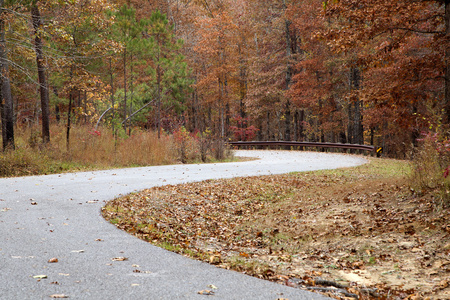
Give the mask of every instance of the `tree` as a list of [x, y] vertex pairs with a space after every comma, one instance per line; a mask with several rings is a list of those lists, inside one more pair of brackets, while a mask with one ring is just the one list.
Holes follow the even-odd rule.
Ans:
[[357, 59], [364, 72], [365, 82], [359, 94], [365, 105], [373, 111], [377, 109], [389, 109], [394, 115], [388, 120], [380, 120], [382, 128], [395, 121], [397, 125], [392, 128], [401, 141], [406, 142], [403, 138], [405, 130], [410, 133], [410, 140], [413, 144], [423, 125], [421, 120], [425, 118], [432, 124], [439, 123], [439, 115], [434, 112], [443, 110], [444, 124], [448, 125], [450, 120], [449, 56], [450, 12], [450, 0], [422, 0], [381, 1], [369, 0], [357, 1], [343, 0], [338, 2], [332, 1], [324, 1], [325, 18], [333, 22], [324, 35], [336, 52], [357, 51]]
[[31, 10], [32, 22], [34, 30], [34, 41], [36, 56], [36, 62], [38, 70], [39, 85], [41, 102], [42, 118], [42, 139], [44, 144], [49, 143], [50, 141], [50, 123], [49, 100], [49, 87], [46, 74], [46, 69], [44, 55], [43, 51], [42, 30], [43, 26], [41, 18], [39, 9], [37, 4], [38, 2], [37, 0], [33, 0], [31, 4]]
[[90, 1], [88, 6], [85, 2], [75, 1], [58, 1], [49, 5], [43, 13], [48, 21], [45, 25], [47, 42], [52, 51], [60, 54], [49, 60], [49, 78], [54, 95], [53, 100], [56, 107], [67, 108], [67, 118], [66, 143], [69, 150], [70, 138], [70, 131], [73, 121], [87, 122], [89, 118], [96, 119], [97, 109], [102, 109], [104, 103], [110, 99], [107, 93], [109, 80], [101, 77], [107, 77], [108, 69], [103, 62], [108, 59], [107, 53], [116, 53], [121, 46], [108, 36], [113, 19], [105, 12], [114, 8], [105, 0]]
[[[135, 9], [124, 4], [114, 14], [115, 19], [112, 28], [113, 38], [121, 44], [123, 79], [123, 119], [126, 120], [128, 113], [128, 82], [128, 76], [133, 74], [128, 74], [127, 69], [128, 65], [133, 66], [133, 56], [142, 36], [143, 28], [144, 24], [142, 20], [138, 22], [135, 16]], [[124, 124], [124, 128], [126, 128], [126, 121]]]
[[3, 149], [15, 149], [14, 134], [14, 116], [13, 103], [9, 75], [9, 62], [5, 37], [5, 20], [6, 16], [5, 5], [5, 0], [0, 0], [0, 98], [0, 107], [2, 128]]
[[211, 117], [216, 116], [216, 122], [210, 121], [208, 127], [212, 128], [214, 134], [221, 138], [226, 138], [228, 129], [230, 111], [230, 105], [232, 94], [231, 80], [238, 69], [238, 58], [236, 38], [236, 33], [237, 27], [233, 20], [227, 1], [215, 1], [204, 7], [208, 14], [197, 19], [199, 40], [195, 48], [195, 50], [202, 59], [200, 62], [199, 78], [196, 86], [204, 102], [204, 105], [208, 107], [208, 113]]
[[[255, 53], [251, 59], [251, 78], [249, 86], [248, 103], [253, 116], [257, 120], [258, 126], [268, 139], [291, 140], [292, 117], [291, 112], [292, 107], [287, 91], [291, 88], [293, 76], [295, 72], [294, 66], [298, 57], [302, 55], [297, 32], [292, 25], [292, 21], [286, 13], [291, 1], [279, 0], [277, 1], [255, 1], [251, 3], [255, 25], [254, 41], [255, 47]], [[262, 128], [265, 122], [266, 131]]]
[[161, 114], [163, 105], [174, 108], [179, 111], [183, 109], [183, 103], [185, 96], [189, 91], [191, 82], [188, 78], [189, 74], [189, 70], [183, 56], [179, 52], [183, 44], [182, 40], [176, 40], [173, 32], [173, 28], [169, 23], [165, 15], [158, 10], [151, 14], [147, 29], [148, 37], [146, 48], [148, 52], [144, 54], [150, 59], [152, 64], [148, 70], [151, 76], [148, 85], [154, 88], [156, 96], [156, 124], [159, 138], [161, 134]]

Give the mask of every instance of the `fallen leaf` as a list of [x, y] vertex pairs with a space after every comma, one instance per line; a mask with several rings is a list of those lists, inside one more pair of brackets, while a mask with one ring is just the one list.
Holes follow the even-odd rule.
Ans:
[[214, 295], [214, 291], [208, 290], [202, 290], [198, 292], [198, 294], [205, 295]]
[[46, 279], [47, 277], [47, 275], [36, 275], [34, 276], [33, 277], [33, 278], [40, 279]]
[[51, 297], [49, 298], [68, 298], [70, 297], [64, 294], [54, 294], [49, 296]]
[[58, 262], [58, 258], [52, 258], [48, 260], [48, 263], [57, 263]]
[[221, 261], [221, 256], [219, 255], [211, 255], [209, 258], [210, 263], [213, 264], [219, 264]]
[[440, 289], [444, 289], [448, 287], [450, 285], [450, 281], [448, 280], [444, 280], [446, 279], [442, 280], [438, 285], [439, 290]]
[[116, 258], [111, 258], [112, 261], [125, 261], [129, 259], [125, 257], [114, 257]]

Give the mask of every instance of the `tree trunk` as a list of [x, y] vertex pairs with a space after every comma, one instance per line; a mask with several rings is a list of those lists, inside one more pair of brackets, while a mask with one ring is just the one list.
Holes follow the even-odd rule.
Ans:
[[[6, 131], [5, 127], [6, 123], [4, 112], [4, 106], [2, 97], [1, 96], [0, 105], [0, 115], [2, 138], [2, 142], [4, 150], [7, 147], [6, 142], [7, 140], [6, 135]], [[2, 95], [1, 82], [0, 80], [0, 95]]]
[[[286, 17], [285, 22], [285, 28], [286, 50], [286, 64], [287, 62], [286, 71], [286, 80], [285, 91], [289, 90], [292, 82], [292, 76], [293, 70], [291, 62], [292, 54], [292, 43], [291, 39], [290, 28], [291, 23]], [[290, 102], [288, 98], [285, 105], [285, 132], [284, 141], [291, 141], [291, 132], [290, 127], [291, 121]], [[284, 0], [283, 1], [284, 10], [287, 8], [286, 1]]]
[[224, 89], [225, 113], [225, 117], [224, 136], [222, 137], [226, 138], [229, 136], [230, 118], [230, 113], [231, 115], [230, 108], [230, 107], [228, 99], [228, 80], [226, 74], [225, 75], [224, 85]]
[[[5, 28], [3, 10], [1, 11], [0, 18], [0, 98], [2, 129], [3, 149], [15, 149], [14, 132], [14, 120], [13, 103], [9, 78], [9, 68], [6, 49]], [[0, 8], [3, 9], [4, 0], [0, 0]]]
[[245, 64], [245, 61], [241, 52], [241, 47], [239, 47], [239, 54], [240, 58], [239, 60], [240, 68], [239, 66], [240, 71], [239, 88], [240, 98], [239, 96], [240, 103], [239, 108], [240, 112], [240, 116], [243, 120], [244, 119], [246, 118], [245, 105], [245, 101], [247, 94], [247, 72]]
[[[61, 119], [60, 110], [60, 104], [58, 103], [56, 103], [54, 107], [55, 109], [55, 118], [57, 123], [59, 124]], [[53, 87], [53, 92], [56, 97], [59, 98], [59, 96], [58, 91], [56, 87]]]
[[87, 103], [87, 91], [84, 91], [84, 104], [83, 102], [84, 106], [83, 108], [84, 110], [84, 124], [87, 124], [88, 120]]
[[347, 135], [347, 142], [351, 144], [352, 142], [353, 144], [353, 137], [354, 129], [353, 131], [354, 126], [353, 121], [353, 106], [351, 101], [349, 104], [348, 102], [348, 116]]
[[[286, 51], [286, 74], [285, 91], [289, 90], [290, 86], [291, 86], [292, 80], [293, 69], [291, 61], [292, 57], [292, 43], [290, 29], [291, 22], [286, 17], [285, 22], [285, 29]], [[291, 127], [290, 129], [291, 121], [290, 102], [287, 98], [285, 106], [285, 128], [284, 141], [291, 141]], [[287, 8], [286, 0], [283, 0], [283, 7], [285, 11]]]
[[285, 141], [290, 141], [291, 139], [291, 119], [290, 102], [288, 98], [285, 105]]
[[73, 99], [73, 91], [71, 91], [69, 95], [69, 104], [67, 116], [67, 120], [66, 137], [66, 148], [68, 152], [70, 148], [70, 138], [71, 120], [72, 105]]
[[[126, 48], [124, 49], [123, 58], [123, 64], [124, 82], [124, 110], [123, 108], [124, 116], [124, 120], [128, 119], [127, 118], [127, 81], [126, 68], [127, 62], [126, 58], [127, 54]], [[126, 135], [126, 129], [127, 125], [125, 121], [123, 127]], [[159, 131], [158, 133], [158, 138], [159, 136]]]
[[[110, 78], [111, 94], [111, 98], [112, 116], [112, 120], [111, 122], [112, 126], [112, 130], [115, 141], [117, 136], [116, 137], [115, 119], [114, 121], [115, 115], [115, 107], [114, 88], [113, 74], [112, 65], [112, 59], [110, 56], [109, 61], [109, 72]], [[115, 145], [116, 147], [116, 142]]]
[[[358, 95], [355, 95], [353, 99], [351, 99], [350, 108], [354, 105], [353, 115], [353, 119], [349, 113], [349, 123], [352, 123], [352, 133], [351, 131], [352, 139], [351, 143], [360, 144], [364, 144], [364, 129], [362, 123], [362, 111], [361, 113], [362, 105], [362, 101], [360, 100]], [[358, 91], [361, 86], [361, 72], [358, 67], [352, 67], [350, 70], [350, 91]], [[350, 136], [350, 130], [348, 134]]]
[[293, 139], [294, 141], [298, 141], [299, 136], [298, 135], [298, 129], [299, 117], [299, 113], [296, 109], [294, 114], [293, 131]]
[[446, 45], [445, 50], [446, 48], [445, 55], [445, 108], [446, 118], [447, 124], [450, 124], [450, 48], [449, 44], [450, 36], [450, 0], [445, 0], [445, 27]]
[[160, 139], [161, 133], [161, 74], [160, 67], [158, 64], [157, 69], [157, 112], [157, 125], [158, 139]]
[[[352, 142], [358, 144], [364, 144], [364, 139], [363, 134], [364, 132], [362, 122], [362, 113], [361, 111], [362, 103], [357, 94], [350, 105], [354, 104], [354, 110], [353, 121], [350, 117], [350, 122], [353, 122], [353, 131], [352, 135], [353, 137]], [[350, 71], [350, 89], [357, 91], [360, 89], [361, 83], [361, 74], [359, 68], [353, 66]]]
[[42, 113], [42, 135], [43, 143], [45, 144], [50, 142], [49, 117], [49, 97], [48, 84], [46, 76], [46, 69], [43, 52], [43, 45], [40, 31], [42, 26], [43, 26], [38, 6], [37, 5], [37, 1], [33, 1], [31, 8], [32, 20], [34, 30], [35, 38], [35, 46], [36, 58], [40, 88], [41, 107]]

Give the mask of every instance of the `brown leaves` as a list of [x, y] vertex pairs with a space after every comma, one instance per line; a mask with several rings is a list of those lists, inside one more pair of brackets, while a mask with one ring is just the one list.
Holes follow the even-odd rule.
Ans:
[[124, 257], [115, 257], [110, 259], [113, 261], [125, 261], [129, 259], [125, 257]]
[[215, 293], [214, 291], [210, 290], [202, 290], [198, 292], [198, 294], [203, 295], [214, 295]]
[[[316, 175], [312, 173], [213, 181], [157, 188], [110, 202], [103, 210], [103, 214], [119, 227], [128, 231], [143, 239], [166, 248], [228, 269], [232, 269], [263, 278], [299, 287], [317, 284], [318, 276], [331, 282], [337, 279], [354, 282], [358, 286], [377, 285], [383, 293], [412, 295], [410, 282], [422, 282], [421, 292], [430, 291], [444, 285], [431, 285], [426, 277], [447, 276], [450, 265], [446, 261], [438, 260], [437, 256], [450, 252], [450, 246], [446, 246], [445, 231], [440, 229], [446, 222], [445, 212], [438, 212], [428, 209], [428, 200], [406, 197], [411, 194], [402, 181], [384, 180], [372, 174], [353, 174], [349, 176], [337, 175]], [[391, 286], [378, 282], [378, 278], [404, 288], [394, 291]], [[302, 283], [295, 283], [294, 278], [302, 278]], [[427, 236], [426, 242], [421, 236]]]

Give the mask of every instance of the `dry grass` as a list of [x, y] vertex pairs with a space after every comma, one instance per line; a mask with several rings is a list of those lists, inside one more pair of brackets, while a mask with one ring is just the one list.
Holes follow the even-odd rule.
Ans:
[[417, 149], [413, 160], [412, 161], [412, 171], [409, 179], [410, 181], [411, 187], [418, 196], [420, 196], [431, 191], [433, 192], [438, 200], [436, 204], [438, 208], [443, 208], [450, 207], [450, 178], [449, 174], [450, 166], [450, 150], [447, 139], [443, 141], [435, 135], [427, 135], [422, 141], [421, 146]]
[[[201, 161], [199, 141], [196, 137], [186, 136], [190, 143], [184, 143], [185, 149], [173, 135], [163, 134], [159, 139], [154, 131], [146, 131], [134, 129], [130, 136], [114, 137], [113, 132], [107, 128], [100, 128], [96, 131], [89, 126], [73, 126], [70, 132], [70, 144], [68, 149], [66, 139], [66, 130], [65, 126], [51, 125], [51, 143], [47, 145], [41, 145], [41, 134], [38, 127], [31, 127], [17, 128], [15, 132], [16, 146], [16, 151], [0, 152], [0, 177], [21, 176], [54, 173], [72, 171], [154, 165], [197, 162]], [[208, 149], [208, 161], [214, 161], [213, 149]]]

